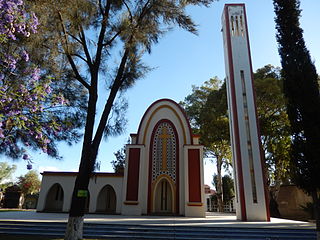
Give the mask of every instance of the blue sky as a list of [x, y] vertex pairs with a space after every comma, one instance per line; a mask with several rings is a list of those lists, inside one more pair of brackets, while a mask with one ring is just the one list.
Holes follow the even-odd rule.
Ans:
[[[125, 133], [120, 136], [111, 138], [101, 143], [98, 159], [101, 163], [100, 172], [113, 171], [110, 162], [114, 159], [113, 153], [123, 146], [131, 133], [136, 133], [140, 121], [145, 111], [152, 102], [162, 98], [169, 98], [179, 102], [191, 93], [191, 85], [200, 85], [211, 77], [217, 76], [221, 79], [225, 77], [225, 73], [221, 27], [221, 16], [225, 3], [245, 3], [246, 7], [253, 66], [254, 70], [268, 64], [280, 66], [280, 61], [277, 48], [272, 0], [247, 0], [239, 2], [224, 0], [212, 4], [210, 8], [191, 7], [188, 11], [198, 25], [199, 35], [195, 36], [183, 30], [175, 29], [163, 37], [158, 44], [154, 46], [151, 55], [145, 55], [145, 62], [155, 69], [144, 78], [138, 81], [135, 86], [127, 91], [126, 96], [129, 103], [129, 108], [127, 114], [128, 123]], [[304, 39], [318, 70], [320, 66], [320, 50], [319, 46], [320, 38], [318, 23], [318, 11], [320, 4], [319, 0], [301, 1], [302, 16], [300, 20], [304, 33]], [[59, 150], [64, 160], [56, 160], [48, 157], [41, 152], [33, 153], [33, 169], [40, 171], [47, 170], [76, 171], [79, 165], [82, 142], [71, 147], [64, 144], [59, 144]], [[1, 156], [0, 161], [5, 161], [17, 165], [15, 177], [27, 173], [26, 164], [23, 160], [13, 162]], [[215, 166], [206, 161], [205, 170], [205, 183], [210, 184]]]

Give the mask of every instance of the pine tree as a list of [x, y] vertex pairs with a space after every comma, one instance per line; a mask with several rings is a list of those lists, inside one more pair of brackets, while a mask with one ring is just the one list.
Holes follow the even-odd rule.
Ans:
[[[192, 33], [196, 33], [196, 27], [190, 16], [186, 14], [186, 7], [190, 5], [208, 6], [214, 0], [101, 0], [97, 1], [89, 0], [29, 0], [32, 10], [40, 15], [39, 21], [46, 26], [40, 30], [43, 35], [39, 35], [37, 52], [41, 59], [41, 53], [53, 61], [47, 66], [50, 72], [61, 73], [62, 78], [75, 80], [86, 89], [88, 98], [85, 128], [81, 159], [78, 174], [76, 178], [65, 239], [81, 239], [86, 196], [90, 177], [95, 168], [98, 151], [103, 136], [119, 133], [123, 125], [123, 110], [126, 105], [119, 103], [121, 93], [134, 85], [135, 81], [143, 77], [151, 69], [142, 62], [142, 56], [146, 53], [151, 52], [152, 46], [158, 42], [161, 37], [174, 26], [178, 26]], [[98, 99], [104, 106], [100, 119], [96, 117]], [[104, 95], [97, 90], [105, 83]], [[116, 116], [115, 121], [112, 121], [112, 116]]]
[[287, 111], [291, 126], [292, 144], [291, 165], [291, 171], [294, 182], [307, 193], [312, 196], [315, 208], [318, 238], [320, 240], [320, 200], [319, 202], [320, 186], [319, 176], [320, 168], [320, 102], [318, 78], [315, 67], [311, 59], [309, 52], [306, 47], [303, 37], [303, 31], [299, 24], [299, 18], [301, 13], [299, 0], [274, 0], [274, 5], [276, 16], [277, 41], [278, 41], [282, 67], [282, 74], [284, 81], [284, 93], [287, 99]]

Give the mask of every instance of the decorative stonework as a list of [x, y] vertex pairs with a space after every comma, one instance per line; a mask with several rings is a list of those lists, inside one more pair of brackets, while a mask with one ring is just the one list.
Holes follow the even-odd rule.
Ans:
[[152, 140], [152, 153], [153, 151], [152, 158], [152, 181], [156, 181], [157, 177], [163, 174], [169, 175], [174, 183], [176, 182], [176, 160], [177, 142], [173, 127], [171, 125], [169, 122], [164, 122], [159, 124], [155, 130], [154, 138]]

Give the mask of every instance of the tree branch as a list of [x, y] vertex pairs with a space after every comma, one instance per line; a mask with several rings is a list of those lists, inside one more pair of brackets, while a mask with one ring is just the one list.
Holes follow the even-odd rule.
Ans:
[[107, 101], [97, 129], [93, 142], [92, 147], [93, 145], [93, 150], [96, 154], [104, 132], [112, 106], [115, 99], [118, 91], [120, 88], [122, 84], [123, 79], [122, 78], [125, 68], [126, 63], [129, 55], [129, 50], [127, 47], [122, 58], [113, 84], [111, 88], [109, 96]]
[[90, 90], [91, 86], [83, 79], [79, 73], [77, 68], [73, 60], [71, 55], [66, 53], [66, 55], [68, 59], [74, 73], [75, 74], [75, 78], [85, 87], [89, 90]]
[[[63, 36], [64, 40], [64, 44], [65, 46], [63, 47], [65, 52], [68, 54], [69, 52], [68, 43], [67, 32], [63, 22], [63, 19], [60, 11], [58, 11], [58, 13], [62, 29], [64, 35]], [[61, 35], [60, 31], [59, 34]]]
[[96, 55], [94, 63], [95, 67], [94, 71], [98, 72], [100, 66], [102, 53], [104, 37], [106, 32], [109, 15], [110, 8], [111, 6], [111, 2], [109, 1], [107, 1], [107, 3], [104, 15], [103, 16], [101, 27], [101, 28], [98, 39]]
[[89, 67], [91, 68], [93, 65], [89, 50], [86, 42], [86, 36], [82, 27], [81, 25], [80, 27], [80, 38], [82, 42], [83, 48], [86, 56], [88, 60]]
[[85, 58], [78, 54], [70, 54], [71, 56], [75, 56], [79, 58], [88, 64], [88, 62]]
[[116, 38], [117, 37], [119, 36], [122, 31], [121, 30], [115, 34], [112, 38], [105, 43], [104, 42], [103, 47], [110, 46], [112, 43]]
[[123, 2], [127, 9], [130, 16], [130, 20], [132, 24], [133, 21], [133, 16], [131, 12], [130, 8], [126, 2], [125, 0], [121, 1]]
[[104, 13], [101, 0], [98, 1], [100, 2], [98, 2], [101, 15], [105, 14]]
[[79, 40], [81, 39], [79, 39], [73, 35], [69, 33], [67, 33], [68, 35], [79, 43], [81, 44], [83, 43]]
[[137, 23], [137, 27], [139, 23], [147, 13], [149, 10], [150, 9], [152, 8], [152, 3], [151, 6], [148, 7], [148, 6], [150, 2], [150, 0], [148, 0], [145, 4], [143, 8], [142, 9], [141, 15], [140, 15], [138, 20]]
[[[75, 78], [85, 87], [89, 90], [91, 86], [82, 78], [71, 55], [70, 55], [68, 47], [68, 42], [67, 33], [65, 27], [63, 23], [63, 19], [61, 13], [62, 12], [58, 12], [59, 17], [61, 24], [61, 25], [63, 32], [64, 35], [63, 36], [65, 40], [64, 47], [63, 47], [68, 60], [70, 64], [75, 75]], [[59, 33], [61, 34], [60, 31]]]

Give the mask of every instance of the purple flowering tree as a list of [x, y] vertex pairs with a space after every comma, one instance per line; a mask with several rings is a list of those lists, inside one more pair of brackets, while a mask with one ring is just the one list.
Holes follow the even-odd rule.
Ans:
[[55, 142], [61, 140], [65, 140], [70, 142], [75, 141], [80, 137], [78, 130], [81, 126], [81, 112], [73, 102], [69, 100], [62, 88], [57, 85], [54, 77], [44, 76], [39, 67], [32, 63], [25, 45], [23, 44], [26, 39], [30, 39], [37, 31], [39, 23], [35, 13], [25, 11], [25, 6], [23, 0], [0, 0], [0, 42], [1, 46], [0, 51], [0, 153], [13, 158], [17, 158], [21, 157], [30, 163], [31, 160], [27, 152], [28, 149], [40, 149], [44, 152], [53, 157], [58, 157], [58, 154]]

